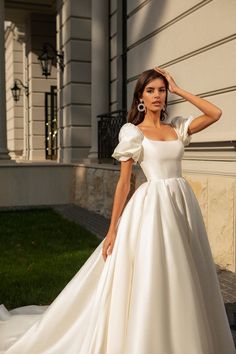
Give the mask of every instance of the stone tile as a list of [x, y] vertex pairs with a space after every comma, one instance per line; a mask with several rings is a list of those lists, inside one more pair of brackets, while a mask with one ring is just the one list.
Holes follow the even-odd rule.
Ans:
[[228, 178], [217, 176], [208, 176], [208, 231], [209, 239], [214, 256], [215, 262], [221, 266], [232, 270], [234, 266], [234, 228], [235, 212], [234, 208], [235, 180], [232, 178]]

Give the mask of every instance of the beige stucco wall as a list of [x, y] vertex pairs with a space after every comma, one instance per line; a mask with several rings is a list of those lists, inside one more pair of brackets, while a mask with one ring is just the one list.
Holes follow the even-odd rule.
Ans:
[[189, 160], [187, 159], [183, 161], [184, 175], [192, 187], [199, 201], [202, 212], [207, 229], [210, 242], [215, 259], [218, 264], [231, 270], [236, 271], [236, 191], [236, 166], [235, 162], [230, 160], [212, 161]]
[[[165, 67], [176, 79], [177, 83], [187, 90], [200, 95], [217, 104], [222, 108], [223, 112], [222, 118], [217, 125], [213, 125], [206, 130], [194, 136], [193, 141], [220, 141], [236, 139], [236, 125], [235, 121], [236, 109], [234, 102], [236, 98], [236, 74], [234, 60], [236, 49], [236, 31], [235, 24], [236, 2], [232, 1], [209, 0], [201, 1], [197, 0], [149, 1], [144, 4], [137, 0], [132, 0], [128, 2], [127, 68], [128, 90], [128, 101], [131, 102], [132, 94], [137, 75], [146, 69], [159, 65]], [[178, 96], [171, 94], [169, 98], [169, 115], [196, 115], [200, 112], [191, 105], [180, 100]]]
[[236, 212], [235, 208], [236, 188], [236, 177], [229, 177], [195, 174], [196, 175], [186, 174], [186, 178], [192, 187], [199, 201], [204, 219], [207, 228], [209, 240], [216, 263], [233, 271], [235, 271], [235, 260], [236, 255], [235, 242], [235, 234]]
[[[236, 74], [235, 68], [236, 38], [236, 29], [235, 24], [236, 2], [232, 0], [224, 2], [220, 0], [179, 0], [152, 0], [148, 1], [134, 0], [127, 0], [127, 90], [128, 110], [131, 104], [134, 87], [138, 76], [142, 71], [152, 68], [157, 65], [167, 69], [174, 77], [179, 85], [190, 92], [201, 96], [221, 107], [223, 114], [221, 120], [201, 132], [193, 136], [192, 143], [208, 143], [208, 149], [207, 153], [200, 147], [191, 152], [188, 156], [204, 160], [213, 159], [213, 160], [228, 159], [236, 160], [235, 146], [236, 136], [236, 107], [234, 103], [236, 98]], [[119, 31], [117, 24], [117, 0], [110, 0], [110, 108], [115, 110], [117, 106], [117, 39]], [[169, 94], [168, 107], [169, 118], [176, 115], [188, 116], [189, 115], [197, 116], [202, 113], [195, 107], [174, 94]], [[221, 143], [222, 148], [217, 144]]]
[[73, 166], [64, 164], [62, 165], [51, 162], [23, 163], [4, 163], [2, 160], [0, 167], [0, 208], [28, 207], [66, 204], [73, 203], [74, 197], [74, 171]]

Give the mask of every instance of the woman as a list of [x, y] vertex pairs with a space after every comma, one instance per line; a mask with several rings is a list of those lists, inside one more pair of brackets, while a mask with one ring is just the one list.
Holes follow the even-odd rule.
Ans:
[[[9, 313], [3, 306], [0, 328], [0, 346], [2, 353], [11, 354], [185, 354], [234, 354], [235, 350], [220, 290], [212, 256], [199, 206], [191, 189], [181, 174], [181, 161], [185, 145], [189, 143], [191, 135], [205, 128], [219, 119], [222, 111], [212, 104], [183, 90], [177, 86], [172, 77], [164, 69], [157, 68], [142, 73], [135, 88], [134, 97], [127, 123], [122, 126], [119, 135], [119, 143], [111, 156], [121, 161], [121, 171], [115, 194], [110, 226], [107, 235], [75, 276], [43, 314], [36, 313], [41, 307], [26, 307]], [[200, 117], [177, 118], [166, 119], [167, 89], [192, 103], [204, 113]], [[139, 163], [147, 179], [135, 192], [124, 209], [125, 202], [128, 195], [132, 163]]]

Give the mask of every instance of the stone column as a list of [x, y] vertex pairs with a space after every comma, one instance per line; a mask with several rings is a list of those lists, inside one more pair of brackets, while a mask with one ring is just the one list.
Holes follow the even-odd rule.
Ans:
[[109, 12], [108, 0], [96, 1], [98, 0], [92, 0], [92, 51], [91, 55], [92, 59], [92, 77], [91, 100], [91, 106], [92, 132], [91, 136], [92, 145], [88, 157], [91, 160], [97, 160], [98, 154], [97, 124], [97, 115], [108, 112], [109, 108], [109, 33], [108, 20]]
[[57, 49], [64, 52], [64, 72], [60, 71], [58, 102], [58, 114], [59, 122], [58, 126], [59, 154], [59, 161], [65, 163], [75, 163], [83, 161], [88, 155], [91, 144], [91, 1], [77, 0], [78, 1], [68, 0], [57, 0]]
[[2, 0], [0, 2], [0, 58], [0, 160], [8, 160], [10, 159], [7, 148], [6, 125], [6, 96], [5, 75], [5, 39], [4, 22], [5, 14], [4, 7], [4, 1]]

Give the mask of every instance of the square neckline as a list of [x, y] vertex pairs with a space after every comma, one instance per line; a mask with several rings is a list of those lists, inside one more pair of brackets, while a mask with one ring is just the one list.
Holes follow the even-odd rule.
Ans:
[[142, 134], [143, 138], [145, 138], [147, 140], [154, 142], [172, 142], [181, 140], [179, 138], [179, 136], [177, 130], [170, 124], [174, 130], [176, 134], [177, 138], [176, 139], [166, 140], [157, 140], [151, 139], [145, 136], [141, 129], [139, 128], [138, 127], [138, 126], [132, 123], [131, 124], [135, 126], [138, 131]]

